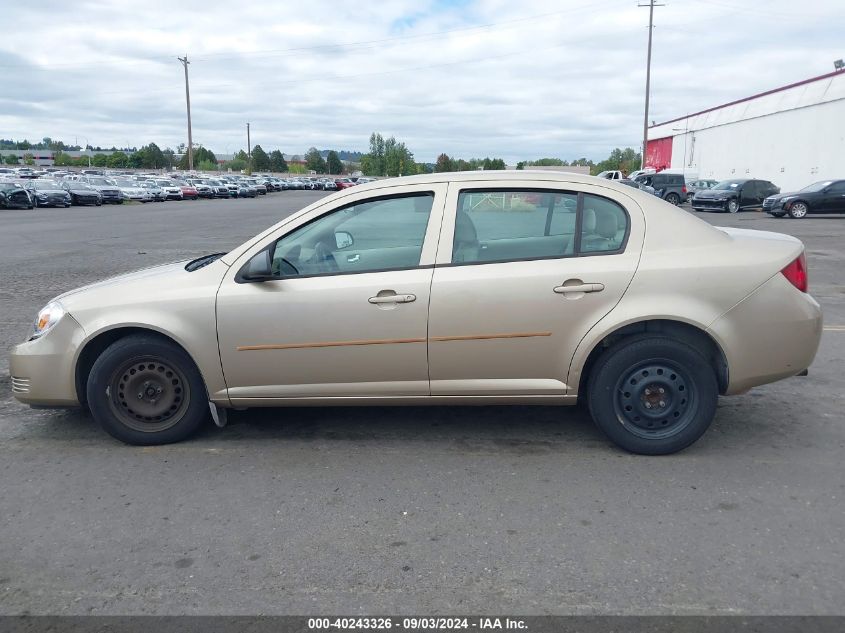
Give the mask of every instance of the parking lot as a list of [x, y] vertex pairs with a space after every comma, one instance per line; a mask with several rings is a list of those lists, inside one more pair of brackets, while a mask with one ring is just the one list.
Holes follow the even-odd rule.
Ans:
[[[833, 614], [841, 612], [845, 585], [845, 447], [843, 359], [845, 355], [845, 217], [810, 216], [802, 220], [776, 219], [757, 212], [699, 215], [711, 223], [794, 234], [806, 243], [811, 292], [824, 306], [826, 329], [811, 373], [722, 400], [713, 426], [698, 443], [680, 454], [658, 458], [629, 455], [608, 444], [580, 409], [543, 407], [270, 409], [234, 412], [226, 429], [209, 428], [191, 442], [159, 447], [128, 447], [110, 438], [80, 412], [33, 411], [12, 400], [5, 353], [0, 363], [0, 614], [114, 614], [491, 613], [548, 614]], [[4, 350], [24, 338], [36, 310], [62, 291], [139, 267], [226, 250], [325, 193], [289, 190], [254, 199], [195, 201], [0, 212], [0, 341]]]

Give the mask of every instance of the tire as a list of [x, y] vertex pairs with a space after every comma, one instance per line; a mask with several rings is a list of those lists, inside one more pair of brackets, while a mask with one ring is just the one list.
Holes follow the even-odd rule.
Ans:
[[678, 206], [680, 203], [680, 197], [675, 193], [670, 193], [666, 195], [664, 199], [671, 204]]
[[699, 207], [692, 207], [693, 211], [698, 212], [702, 212], [703, 210], [703, 208]]
[[659, 455], [675, 453], [694, 443], [709, 427], [715, 415], [718, 396], [718, 386], [715, 373], [707, 359], [695, 348], [677, 340], [660, 336], [645, 335], [624, 340], [608, 350], [599, 358], [590, 374], [587, 393], [589, 409], [595, 423], [613, 443], [629, 452], [646, 455]]
[[776, 213], [771, 213], [770, 215], [776, 218], [783, 218], [785, 215], [785, 213], [778, 212]]
[[725, 210], [729, 213], [735, 214], [740, 210], [738, 201], [735, 199], [730, 199], [726, 204]]
[[792, 204], [790, 208], [788, 213], [791, 218], [796, 219], [800, 219], [805, 217], [809, 211], [809, 208], [806, 202], [799, 201]]
[[206, 388], [199, 372], [189, 355], [174, 343], [153, 334], [137, 334], [120, 339], [108, 347], [96, 360], [89, 375], [86, 392], [88, 405], [95, 420], [114, 438], [131, 445], [155, 445], [179, 442], [191, 436], [210, 417]]

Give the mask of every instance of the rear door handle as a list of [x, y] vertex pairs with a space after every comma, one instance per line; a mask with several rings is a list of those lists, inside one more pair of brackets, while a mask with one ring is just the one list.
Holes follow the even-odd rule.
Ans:
[[416, 296], [412, 294], [395, 294], [379, 295], [368, 298], [368, 302], [372, 304], [408, 303], [412, 302], [416, 300]]
[[582, 292], [581, 293], [599, 292], [604, 290], [604, 284], [598, 283], [584, 283], [576, 285], [564, 285], [558, 286], [553, 289], [555, 293], [562, 294]]

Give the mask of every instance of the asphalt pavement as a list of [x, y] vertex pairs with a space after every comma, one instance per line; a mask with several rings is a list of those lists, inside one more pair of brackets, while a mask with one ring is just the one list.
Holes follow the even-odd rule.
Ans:
[[[842, 374], [845, 345], [845, 217], [811, 217], [798, 221], [749, 213], [699, 215], [711, 223], [791, 233], [806, 242], [812, 292], [824, 306], [827, 330], [811, 373], [721, 400], [714, 425], [697, 444], [680, 454], [659, 458], [628, 455], [608, 444], [580, 409], [543, 407], [317, 408], [254, 410], [233, 413], [226, 429], [209, 428], [190, 443], [137, 449], [117, 443], [80, 412], [32, 411], [11, 399], [6, 356], [0, 364], [0, 614], [441, 614], [464, 613], [586, 614], [845, 614], [845, 381]], [[37, 310], [59, 292], [138, 267], [226, 250], [322, 195], [318, 192], [280, 192], [253, 200], [189, 201], [112, 207], [0, 211], [0, 342], [4, 349], [23, 339]]]

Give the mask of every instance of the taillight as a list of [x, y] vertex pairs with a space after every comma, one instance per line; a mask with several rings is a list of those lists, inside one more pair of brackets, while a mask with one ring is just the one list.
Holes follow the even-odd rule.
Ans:
[[685, 194], [687, 193], [687, 189], [686, 185], [683, 185], [681, 191]]
[[808, 288], [808, 276], [805, 255], [803, 251], [799, 257], [783, 268], [781, 272], [792, 285], [802, 292], [807, 292]]

